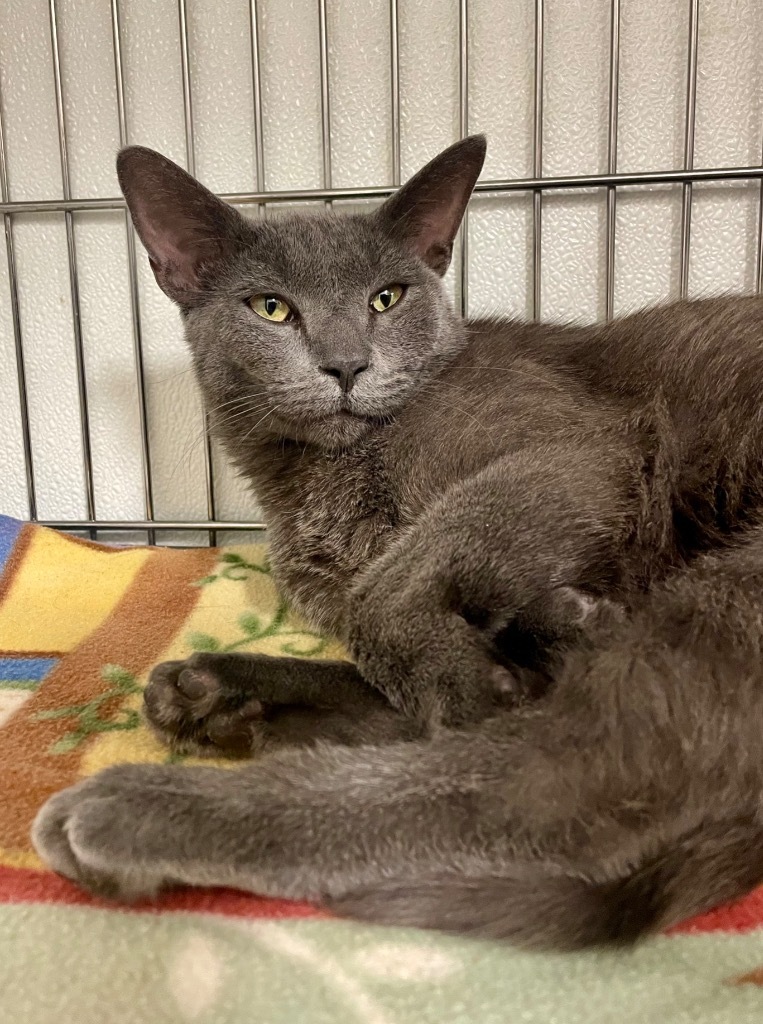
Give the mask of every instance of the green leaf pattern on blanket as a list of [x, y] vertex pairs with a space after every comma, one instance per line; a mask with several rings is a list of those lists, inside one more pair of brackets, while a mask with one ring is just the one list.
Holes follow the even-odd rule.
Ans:
[[[102, 717], [102, 709], [116, 698], [132, 696], [142, 690], [134, 674], [122, 666], [105, 665], [100, 674], [109, 687], [86, 703], [65, 706], [37, 713], [37, 719], [75, 719], [76, 725], [49, 747], [49, 754], [63, 754], [71, 752], [93, 734], [138, 728], [141, 720], [138, 710], [123, 707]], [[329, 640], [308, 629], [295, 629], [287, 623], [288, 607], [282, 599], [268, 622], [253, 611], [242, 612], [237, 621], [241, 635], [227, 644], [209, 633], [194, 631], [187, 634], [186, 641], [191, 651], [228, 652], [244, 649], [262, 640], [274, 638], [283, 639], [278, 648], [283, 655], [316, 657], [325, 650]], [[207, 587], [221, 580], [244, 582], [256, 574], [271, 575], [270, 564], [258, 565], [248, 562], [236, 552], [225, 552], [220, 557], [216, 572], [195, 581], [194, 586]]]
[[[192, 632], [187, 635], [187, 643], [195, 651], [228, 653], [248, 646], [264, 639], [275, 637], [283, 637], [285, 642], [280, 645], [281, 653], [306, 657], [316, 657], [327, 647], [327, 639], [310, 630], [289, 628], [285, 622], [288, 611], [287, 604], [281, 600], [270, 622], [265, 623], [253, 612], [242, 612], [237, 621], [242, 634], [235, 640], [226, 644], [210, 634], [199, 632]], [[307, 642], [300, 644], [301, 638]]]
[[221, 557], [216, 573], [203, 577], [195, 582], [194, 585], [200, 587], [206, 586], [220, 579], [224, 579], [243, 582], [255, 574], [271, 575], [271, 568], [268, 562], [261, 566], [249, 563], [240, 555], [234, 552], [225, 552]]
[[[316, 657], [325, 650], [328, 640], [317, 633], [306, 629], [294, 629], [287, 626], [288, 605], [281, 599], [272, 619], [265, 624], [254, 612], [243, 612], [237, 621], [242, 634], [234, 641], [224, 644], [216, 636], [201, 632], [192, 632], [187, 635], [187, 641], [192, 650], [202, 652], [216, 652], [225, 653], [241, 649], [264, 639], [283, 637], [285, 642], [280, 645], [281, 654], [306, 657]], [[256, 574], [271, 576], [272, 572], [269, 563], [259, 565], [248, 562], [236, 552], [226, 552], [221, 555], [216, 572], [195, 581], [194, 586], [205, 587], [223, 579], [239, 582], [245, 582]]]
[[39, 712], [34, 716], [41, 720], [73, 718], [77, 723], [76, 727], [63, 735], [47, 751], [52, 754], [65, 754], [75, 749], [92, 734], [120, 730], [131, 730], [137, 728], [140, 722], [139, 712], [130, 708], [119, 708], [116, 713], [106, 718], [100, 716], [103, 705], [118, 697], [126, 697], [140, 692], [140, 687], [134, 675], [122, 667], [115, 665], [105, 665], [101, 671], [101, 677], [110, 684], [108, 688], [88, 702]]

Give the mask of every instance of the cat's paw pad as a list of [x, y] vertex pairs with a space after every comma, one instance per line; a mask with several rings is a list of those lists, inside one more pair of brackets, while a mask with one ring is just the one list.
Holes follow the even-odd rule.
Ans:
[[214, 654], [196, 653], [186, 660], [163, 662], [153, 668], [144, 695], [144, 710], [148, 722], [164, 741], [180, 752], [211, 755], [244, 756], [252, 752], [263, 715], [263, 706], [260, 701], [233, 686], [227, 686], [221, 668], [225, 660]]

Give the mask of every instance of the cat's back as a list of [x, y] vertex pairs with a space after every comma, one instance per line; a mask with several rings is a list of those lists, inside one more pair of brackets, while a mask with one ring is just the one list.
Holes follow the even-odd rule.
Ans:
[[724, 296], [712, 298], [677, 301], [651, 307], [583, 331], [574, 356], [577, 372], [589, 385], [625, 398], [647, 399], [659, 391], [667, 402], [687, 402], [708, 409], [722, 401], [742, 402], [752, 394], [757, 404], [763, 377], [763, 298], [759, 296]]
[[627, 458], [629, 445], [639, 444], [640, 432], [668, 431], [660, 440], [674, 446], [690, 469], [699, 453], [726, 444], [730, 433], [747, 434], [751, 421], [758, 422], [763, 390], [763, 298], [734, 296], [662, 304], [605, 323], [569, 325], [494, 318], [469, 321], [467, 343], [457, 357], [405, 409], [391, 432], [386, 457], [403, 514], [415, 516], [441, 491], [509, 453], [529, 446], [560, 443], [585, 445], [593, 436], [607, 435], [607, 444]]

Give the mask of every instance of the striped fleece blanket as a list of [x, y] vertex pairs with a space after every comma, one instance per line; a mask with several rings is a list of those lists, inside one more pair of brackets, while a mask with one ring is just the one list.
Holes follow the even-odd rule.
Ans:
[[119, 549], [96, 545], [0, 516], [0, 1024], [498, 1024], [633, 1024], [637, 1022], [731, 1024], [763, 1022], [763, 890], [627, 952], [548, 955], [520, 953], [505, 947], [409, 931], [377, 929], [332, 920], [310, 908], [223, 890], [173, 892], [154, 903], [127, 908], [102, 904], [46, 870], [29, 847], [28, 829], [38, 807], [53, 792], [116, 761], [161, 762], [170, 757], [142, 725], [139, 708], [147, 670], [155, 661], [186, 656], [192, 650], [250, 650], [335, 658], [343, 652], [293, 618], [273, 588], [263, 544], [222, 550]]

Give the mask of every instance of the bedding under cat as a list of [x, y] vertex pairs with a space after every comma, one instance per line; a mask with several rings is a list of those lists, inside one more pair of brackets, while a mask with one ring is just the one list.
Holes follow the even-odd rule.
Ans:
[[120, 183], [159, 284], [180, 308], [198, 379], [222, 442], [256, 490], [268, 522], [273, 565], [282, 590], [311, 621], [345, 640], [355, 664], [207, 654], [155, 667], [145, 695], [146, 717], [178, 749], [259, 756], [236, 772], [175, 766], [127, 765], [108, 770], [51, 798], [33, 825], [35, 847], [57, 871], [96, 891], [126, 899], [178, 884], [230, 884], [264, 894], [311, 899], [346, 915], [562, 947], [629, 940], [744, 893], [763, 878], [763, 299], [726, 298], [671, 304], [592, 327], [540, 325], [499, 318], [462, 321], [451, 311], [441, 283], [464, 210], [484, 160], [485, 140], [472, 136], [445, 151], [374, 212], [247, 221], [161, 155], [135, 146], [119, 154]]

